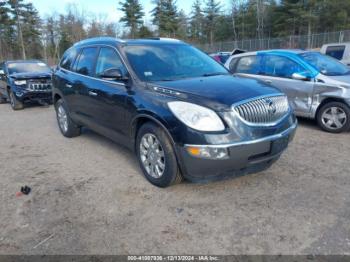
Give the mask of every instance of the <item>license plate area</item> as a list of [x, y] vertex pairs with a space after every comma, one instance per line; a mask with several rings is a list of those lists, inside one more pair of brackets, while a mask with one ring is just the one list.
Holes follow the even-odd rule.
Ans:
[[271, 154], [273, 155], [279, 153], [284, 150], [288, 147], [289, 139], [289, 135], [288, 135], [276, 140], [272, 142], [271, 143]]

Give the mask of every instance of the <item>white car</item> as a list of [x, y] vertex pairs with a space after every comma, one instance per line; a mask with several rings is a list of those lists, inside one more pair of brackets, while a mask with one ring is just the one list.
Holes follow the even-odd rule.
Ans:
[[323, 54], [330, 56], [339, 60], [343, 63], [349, 66], [350, 66], [350, 42], [346, 43], [337, 43], [327, 44], [323, 45], [320, 51]]

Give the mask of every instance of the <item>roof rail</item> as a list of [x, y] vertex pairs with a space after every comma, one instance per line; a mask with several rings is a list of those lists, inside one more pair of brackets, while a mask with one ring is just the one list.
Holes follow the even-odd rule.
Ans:
[[126, 41], [123, 40], [118, 38], [107, 36], [99, 36], [101, 37], [96, 37], [84, 39], [74, 44], [74, 46], [79, 45], [77, 44], [82, 44], [96, 41], [101, 40], [105, 40], [121, 42], [122, 43]]
[[142, 39], [151, 40], [161, 40], [172, 41], [181, 42], [181, 40], [173, 38], [161, 37], [147, 37], [149, 38], [144, 38]]

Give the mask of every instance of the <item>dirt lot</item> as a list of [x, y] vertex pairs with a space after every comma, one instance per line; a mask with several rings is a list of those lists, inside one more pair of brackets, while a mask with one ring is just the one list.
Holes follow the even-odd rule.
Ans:
[[[14, 113], [6, 103], [0, 107], [0, 254], [7, 254], [156, 254], [281, 254], [350, 254], [350, 161], [350, 133], [334, 135], [320, 131], [311, 121], [301, 121], [294, 142], [278, 162], [266, 172], [209, 184], [195, 184], [185, 183], [165, 189], [155, 188], [143, 178], [135, 158], [130, 152], [107, 139], [87, 130], [79, 138], [67, 139], [61, 135], [57, 127], [53, 107], [32, 107]], [[14, 196], [23, 184], [32, 187], [31, 195], [19, 197]]]

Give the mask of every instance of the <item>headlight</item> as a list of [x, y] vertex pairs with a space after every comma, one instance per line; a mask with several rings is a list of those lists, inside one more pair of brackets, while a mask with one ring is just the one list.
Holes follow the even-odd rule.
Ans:
[[217, 114], [213, 111], [209, 109], [195, 104], [185, 102], [177, 101], [169, 102], [168, 105], [173, 114], [181, 121], [188, 126], [194, 129], [201, 131], [221, 131], [225, 129], [225, 127], [223, 123]]
[[21, 86], [22, 85], [26, 85], [26, 80], [16, 80], [14, 81], [15, 85]]

